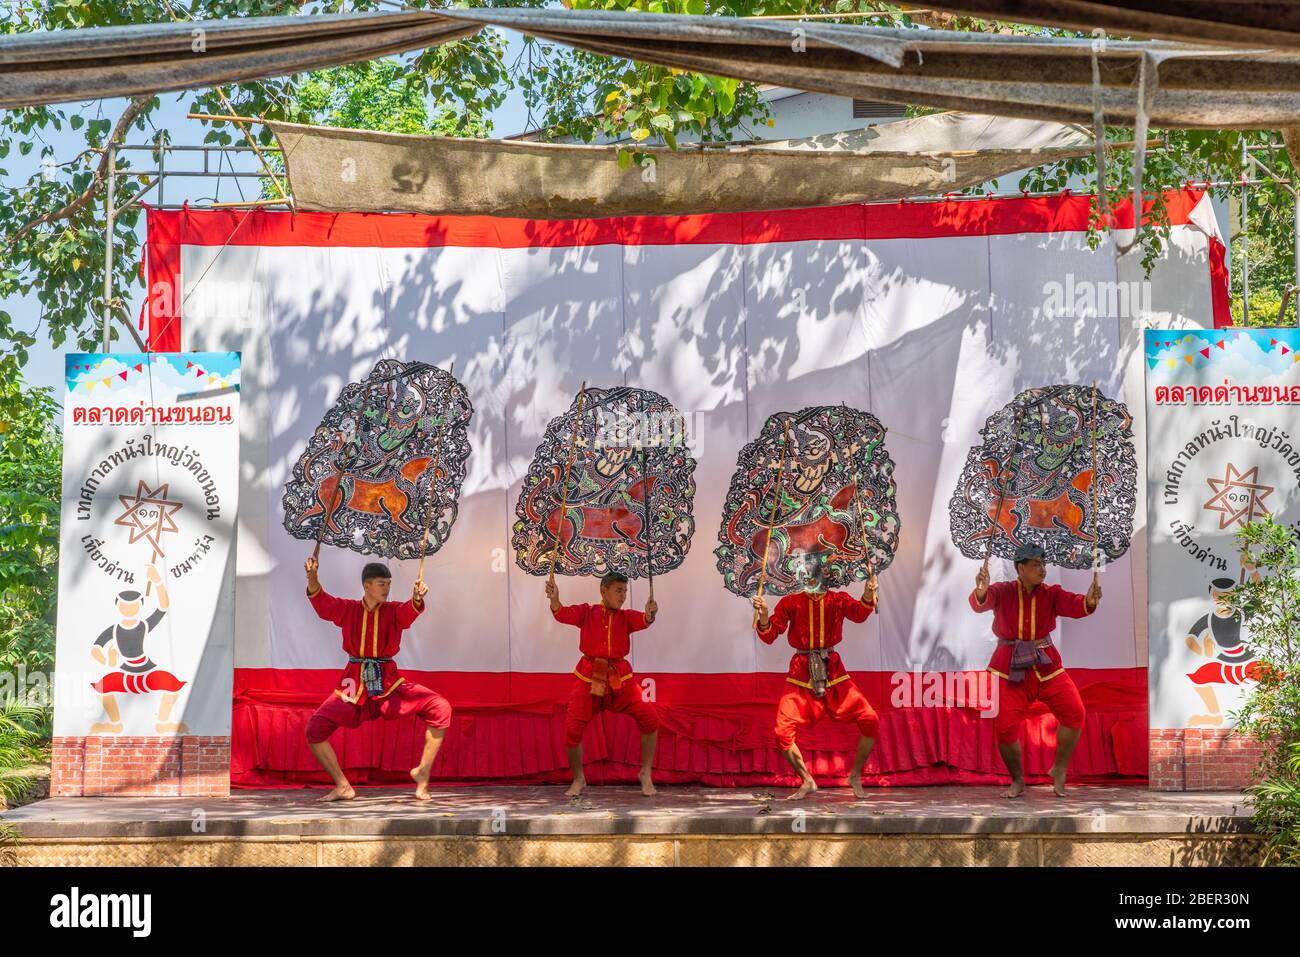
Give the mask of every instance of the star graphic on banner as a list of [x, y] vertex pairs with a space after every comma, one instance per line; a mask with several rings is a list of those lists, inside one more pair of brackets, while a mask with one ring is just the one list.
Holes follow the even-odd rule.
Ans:
[[131, 530], [128, 544], [132, 544], [144, 537], [159, 556], [165, 554], [161, 541], [163, 535], [168, 532], [179, 532], [172, 516], [182, 508], [182, 503], [168, 500], [168, 483], [164, 483], [152, 491], [141, 479], [134, 495], [118, 495], [125, 511], [113, 523]]
[[1269, 511], [1261, 502], [1276, 489], [1258, 482], [1258, 466], [1243, 473], [1229, 462], [1223, 479], [1208, 478], [1207, 482], [1216, 494], [1203, 505], [1204, 509], [1220, 513], [1219, 528], [1224, 529], [1235, 523], [1243, 524], [1270, 515]]

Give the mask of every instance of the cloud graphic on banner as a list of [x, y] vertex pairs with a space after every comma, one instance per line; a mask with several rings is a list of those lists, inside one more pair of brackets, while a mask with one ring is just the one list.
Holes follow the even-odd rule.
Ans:
[[1261, 385], [1278, 384], [1292, 375], [1297, 348], [1300, 344], [1300, 330], [1270, 330], [1268, 346], [1254, 336], [1228, 330], [1187, 332], [1168, 347], [1159, 346], [1154, 353], [1148, 353], [1149, 377], [1152, 385], [1203, 384], [1222, 378]]

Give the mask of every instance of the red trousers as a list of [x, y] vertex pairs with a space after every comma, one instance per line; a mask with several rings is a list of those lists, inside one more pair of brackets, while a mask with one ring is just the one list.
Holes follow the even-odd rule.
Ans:
[[428, 728], [445, 729], [451, 724], [452, 708], [445, 698], [431, 690], [409, 681], [402, 681], [383, 699], [368, 698], [360, 705], [348, 702], [336, 694], [332, 694], [316, 711], [308, 722], [306, 736], [309, 743], [319, 743], [328, 739], [337, 727], [356, 728], [364, 720], [380, 719], [387, 720], [414, 715], [422, 719]]
[[795, 744], [797, 728], [809, 726], [826, 717], [838, 722], [855, 722], [864, 737], [875, 738], [879, 727], [878, 717], [872, 706], [850, 678], [828, 687], [824, 698], [819, 699], [809, 690], [790, 683], [779, 701], [774, 732], [780, 748], [788, 752]]
[[659, 727], [659, 718], [654, 704], [642, 700], [640, 687], [632, 680], [624, 680], [618, 692], [611, 689], [601, 696], [591, 694], [589, 683], [575, 677], [572, 691], [567, 704], [565, 723], [565, 747], [570, 748], [580, 745], [583, 733], [595, 714], [605, 710], [628, 714], [636, 721], [639, 731], [643, 735], [654, 733]]
[[93, 689], [101, 694], [120, 693], [141, 694], [160, 691], [169, 692], [179, 692], [187, 682], [181, 681], [169, 672], [159, 669], [154, 669], [143, 673], [131, 673], [119, 671], [111, 672], [92, 685]]
[[1013, 744], [1020, 740], [1026, 713], [1034, 701], [1042, 701], [1056, 717], [1061, 726], [1078, 729], [1084, 724], [1085, 710], [1080, 694], [1068, 673], [1064, 672], [1045, 681], [1040, 681], [1031, 668], [1020, 683], [1013, 683], [998, 675], [998, 710], [993, 722], [998, 744]]
[[1187, 675], [1195, 685], [1219, 684], [1241, 684], [1245, 681], [1257, 681], [1260, 673], [1260, 664], [1256, 659], [1244, 663], [1230, 664], [1217, 661], [1208, 662], [1202, 665], [1194, 672]]

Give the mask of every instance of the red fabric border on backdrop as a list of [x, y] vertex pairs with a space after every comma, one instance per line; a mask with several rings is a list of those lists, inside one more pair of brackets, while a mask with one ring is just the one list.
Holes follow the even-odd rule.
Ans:
[[[400, 214], [292, 213], [261, 210], [148, 210], [149, 347], [157, 352], [181, 349], [180, 248], [184, 245], [325, 246], [415, 248], [447, 245], [504, 248], [611, 244], [759, 243], [827, 240], [953, 237], [1086, 230], [1091, 207], [1089, 196], [872, 204], [771, 212], [552, 221]], [[457, 713], [433, 772], [440, 782], [559, 782], [569, 778], [562, 746], [563, 703], [573, 679], [567, 674], [405, 672], [449, 697]], [[663, 723], [656, 762], [657, 781], [721, 786], [759, 786], [794, 782], [771, 734], [775, 703], [783, 688], [783, 674], [640, 674], [654, 679]], [[990, 722], [969, 709], [954, 706], [895, 708], [890, 705], [890, 673], [857, 672], [854, 678], [881, 715], [881, 734], [866, 777], [873, 786], [993, 782], [1003, 777]], [[238, 787], [289, 787], [326, 782], [303, 742], [307, 718], [334, 687], [337, 669], [236, 669], [232, 741], [232, 783]], [[1085, 731], [1070, 768], [1073, 780], [1142, 783], [1147, 775], [1146, 669], [1070, 669], [1088, 709]], [[332, 738], [344, 768], [358, 784], [409, 784], [408, 770], [417, 762], [423, 733], [413, 718], [341, 730]], [[600, 715], [583, 740], [592, 783], [633, 783], [640, 748], [634, 723], [623, 715]], [[824, 723], [801, 736], [801, 750], [820, 783], [843, 785], [856, 739], [855, 727]], [[1031, 711], [1023, 742], [1029, 779], [1045, 781], [1055, 742], [1055, 719], [1039, 706]], [[1230, 325], [1224, 244], [1211, 238], [1208, 267], [1215, 327]], [[1185, 189], [1165, 194], [1171, 225], [1186, 225], [1204, 192]], [[1133, 227], [1131, 202], [1114, 206], [1117, 228]]]
[[[445, 695], [454, 707], [453, 722], [432, 772], [441, 783], [532, 783], [568, 781], [562, 738], [564, 703], [575, 679], [571, 675], [522, 673], [408, 672], [404, 675]], [[785, 685], [783, 673], [751, 674], [637, 674], [637, 680], [653, 678], [662, 725], [655, 763], [657, 781], [728, 787], [795, 783], [772, 734], [776, 702]], [[892, 675], [885, 672], [854, 672], [854, 678], [881, 716], [881, 732], [865, 779], [873, 786], [992, 783], [1003, 776], [990, 721], [971, 709], [953, 706], [896, 708], [891, 705]], [[338, 669], [235, 669], [231, 782], [237, 787], [291, 787], [328, 782], [306, 747], [304, 734], [309, 715], [334, 689]], [[1070, 766], [1073, 781], [1144, 784], [1147, 772], [1147, 670], [1131, 669], [1070, 669], [1088, 709], [1083, 736]], [[420, 754], [424, 731], [415, 718], [338, 730], [331, 740], [350, 779], [359, 784], [406, 784]], [[601, 714], [590, 725], [582, 744], [592, 783], [634, 783], [639, 757], [639, 738], [635, 724], [628, 716]], [[856, 726], [824, 722], [800, 735], [801, 751], [820, 784], [844, 785], [857, 738]], [[1055, 719], [1039, 704], [1031, 710], [1023, 742], [1026, 773], [1032, 780], [1045, 781], [1055, 746]]]
[[[619, 217], [552, 221], [473, 216], [437, 216], [385, 213], [294, 213], [265, 210], [148, 210], [146, 250], [149, 280], [149, 350], [181, 351], [181, 305], [178, 301], [180, 246], [315, 246], [409, 248], [448, 246], [511, 248], [595, 245], [745, 244], [824, 240], [930, 238], [1086, 230], [1092, 205], [1089, 196], [1064, 195], [1056, 197], [885, 203], [760, 212], [657, 217]], [[1215, 328], [1231, 325], [1224, 243], [1211, 238], [1209, 274]], [[1187, 189], [1165, 193], [1171, 225], [1186, 225], [1205, 192]], [[1134, 219], [1130, 200], [1111, 207], [1116, 228], [1132, 228]]]

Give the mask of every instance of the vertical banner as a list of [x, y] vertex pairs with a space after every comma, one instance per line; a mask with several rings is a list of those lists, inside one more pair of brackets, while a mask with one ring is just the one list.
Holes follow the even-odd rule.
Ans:
[[[163, 739], [192, 736], [218, 750], [194, 751], [194, 772], [202, 762], [215, 777], [212, 759], [230, 735], [233, 672], [234, 542], [239, 485], [239, 353], [67, 354], [54, 726], [55, 742], [99, 738], [94, 748], [114, 747], [106, 738]], [[112, 768], [106, 751], [102, 771], [116, 787], [97, 786], [89, 778], [100, 770], [85, 744], [85, 793], [108, 793], [182, 777], [190, 772], [165, 754], [152, 764]], [[175, 740], [157, 744], [175, 750]]]
[[1258, 573], [1236, 547], [1236, 535], [1246, 523], [1272, 516], [1276, 521], [1300, 527], [1300, 329], [1146, 330], [1148, 429], [1149, 647], [1150, 729], [1228, 729], [1258, 666], [1238, 612], [1223, 598], [1224, 592]]

